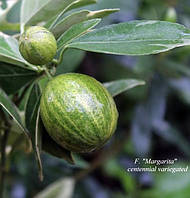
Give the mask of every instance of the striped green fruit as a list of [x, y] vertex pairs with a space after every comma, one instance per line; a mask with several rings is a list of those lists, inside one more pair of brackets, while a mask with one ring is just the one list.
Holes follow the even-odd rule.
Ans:
[[102, 84], [93, 78], [86, 75], [73, 73], [69, 73], [67, 74], [63, 74], [56, 77], [49, 81], [41, 97], [40, 112], [43, 123], [50, 136], [60, 145], [68, 150], [75, 152], [88, 152], [101, 147], [108, 141], [113, 134], [116, 128], [118, 116], [116, 105], [112, 97]]
[[21, 36], [19, 40], [19, 50], [24, 59], [28, 61], [30, 63], [36, 65], [44, 65], [50, 62], [54, 57], [56, 53], [57, 49], [57, 44], [54, 35], [45, 28], [38, 26], [32, 26], [26, 30]]

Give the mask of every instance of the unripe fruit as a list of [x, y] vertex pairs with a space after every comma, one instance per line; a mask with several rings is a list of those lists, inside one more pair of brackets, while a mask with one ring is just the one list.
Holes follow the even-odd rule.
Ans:
[[93, 78], [86, 75], [73, 73], [68, 73], [56, 77], [49, 81], [41, 97], [40, 110], [41, 118], [48, 133], [58, 144], [67, 149], [74, 152], [89, 152], [102, 146], [108, 141], [113, 134], [116, 128], [118, 116], [118, 114], [115, 103], [112, 97], [102, 84]]
[[48, 63], [52, 60], [56, 53], [57, 47], [56, 41], [52, 33], [47, 30], [46, 28], [38, 26], [32, 26], [26, 30], [21, 36], [19, 42], [19, 50], [21, 54], [24, 58], [26, 60], [30, 63], [36, 65], [43, 65]]

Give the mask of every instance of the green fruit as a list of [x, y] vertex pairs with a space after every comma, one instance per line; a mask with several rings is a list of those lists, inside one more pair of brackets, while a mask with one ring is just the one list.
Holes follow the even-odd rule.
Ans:
[[102, 146], [108, 141], [113, 134], [116, 128], [118, 116], [118, 114], [114, 100], [107, 90], [103, 86], [103, 85], [93, 78], [86, 75], [73, 73], [68, 73], [56, 77], [49, 81], [41, 97], [40, 109], [41, 118], [48, 133], [58, 144], [67, 149], [74, 152], [89, 152]]
[[26, 60], [30, 63], [36, 65], [43, 65], [49, 63], [54, 57], [56, 53], [57, 47], [56, 41], [52, 33], [50, 32], [45, 28], [38, 26], [33, 26], [29, 28], [21, 35], [19, 42], [19, 50], [21, 54], [24, 58]]

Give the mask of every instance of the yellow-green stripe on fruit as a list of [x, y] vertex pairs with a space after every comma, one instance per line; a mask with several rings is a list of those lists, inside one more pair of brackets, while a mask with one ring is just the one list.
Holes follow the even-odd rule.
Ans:
[[40, 109], [40, 114], [45, 127], [50, 136], [61, 146], [73, 152], [89, 152], [102, 146], [108, 141], [113, 134], [116, 128], [118, 116], [116, 105], [112, 97], [100, 82], [89, 76], [81, 74], [71, 73], [63, 74], [56, 77], [49, 81], [41, 97]]
[[21, 36], [19, 40], [19, 50], [24, 59], [28, 61], [30, 63], [36, 65], [44, 65], [50, 62], [54, 57], [56, 53], [57, 48], [57, 44], [53, 34], [50, 32], [45, 28], [38, 26], [32, 26], [26, 30]]

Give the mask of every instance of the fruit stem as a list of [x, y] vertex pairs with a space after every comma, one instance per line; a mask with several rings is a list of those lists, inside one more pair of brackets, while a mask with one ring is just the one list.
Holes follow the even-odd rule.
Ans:
[[57, 59], [53, 59], [52, 62], [54, 64], [57, 66], [58, 64], [58, 60]]
[[60, 53], [59, 60], [58, 58], [57, 65], [61, 63], [63, 60], [63, 55], [64, 53], [67, 49], [65, 46], [62, 51]]
[[44, 70], [46, 74], [46, 75], [49, 79], [50, 80], [53, 78], [46, 66], [44, 66]]

